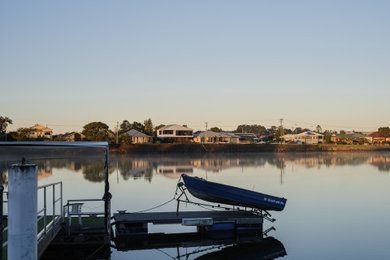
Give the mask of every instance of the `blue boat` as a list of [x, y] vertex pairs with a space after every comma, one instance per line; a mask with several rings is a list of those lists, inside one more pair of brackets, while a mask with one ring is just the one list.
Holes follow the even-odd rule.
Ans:
[[284, 209], [287, 199], [256, 192], [231, 186], [208, 181], [202, 178], [193, 177], [183, 174], [181, 176], [188, 191], [194, 196], [200, 199], [211, 202], [253, 208], [261, 210], [270, 210], [281, 211]]

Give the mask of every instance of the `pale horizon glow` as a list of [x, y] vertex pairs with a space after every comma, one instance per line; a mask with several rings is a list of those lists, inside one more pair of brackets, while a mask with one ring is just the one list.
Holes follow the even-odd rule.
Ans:
[[240, 124], [260, 124], [269, 127], [279, 125], [279, 119], [283, 118], [285, 128], [306, 127], [312, 129], [319, 125], [325, 130], [338, 130], [375, 131], [378, 127], [390, 125], [389, 115], [390, 80], [388, 73], [390, 66], [390, 17], [388, 13], [390, 2], [386, 1], [248, 1], [170, 1], [117, 1], [113, 2], [95, 1], [4, 1], [0, 3], [0, 116], [9, 116], [13, 121], [10, 131], [38, 123], [52, 128], [55, 133], [82, 130], [83, 125], [95, 121], [106, 122], [113, 130], [117, 121], [141, 121], [151, 117], [154, 124], [186, 124], [195, 130], [204, 130], [206, 121], [210, 127], [216, 126], [232, 131]]

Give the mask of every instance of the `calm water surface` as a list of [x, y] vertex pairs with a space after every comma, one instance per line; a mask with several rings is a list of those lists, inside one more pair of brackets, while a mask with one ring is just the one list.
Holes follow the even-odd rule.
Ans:
[[[202, 177], [209, 180], [282, 197], [288, 198], [285, 210], [272, 215], [278, 220], [274, 223], [264, 222], [264, 229], [274, 226], [277, 230], [269, 233], [283, 244], [287, 252], [286, 259], [390, 259], [390, 248], [388, 244], [390, 240], [390, 153], [317, 153], [295, 154], [291, 153], [275, 155], [265, 154], [219, 155], [209, 156], [111, 156], [109, 173], [110, 189], [113, 196], [112, 205], [113, 212], [125, 209], [129, 212], [144, 210], [167, 201], [173, 197], [177, 182], [182, 173]], [[64, 186], [64, 199], [101, 198], [104, 190], [103, 160], [101, 156], [69, 157], [50, 159], [29, 159], [39, 165], [39, 185], [62, 181]], [[111, 259], [169, 259], [178, 255], [176, 249], [144, 250], [122, 252], [112, 249]], [[16, 159], [2, 157], [0, 169], [3, 183], [7, 184], [7, 173], [6, 166]], [[180, 227], [160, 226], [153, 226], [149, 228], [153, 232], [175, 232], [184, 231]], [[173, 202], [153, 211], [175, 211], [177, 205]], [[185, 253], [199, 248], [181, 248], [179, 253]], [[182, 210], [203, 210], [195, 206], [188, 206]], [[188, 258], [195, 259], [205, 254], [200, 252]]]

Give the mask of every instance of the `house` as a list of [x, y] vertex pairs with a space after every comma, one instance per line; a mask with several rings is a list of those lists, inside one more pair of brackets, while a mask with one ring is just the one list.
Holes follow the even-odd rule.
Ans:
[[152, 141], [152, 137], [136, 130], [134, 129], [132, 129], [128, 131], [124, 133], [123, 133], [120, 135], [121, 137], [127, 135], [130, 137], [131, 137], [131, 143], [134, 144], [145, 143], [149, 143]]
[[51, 139], [52, 137], [52, 133], [53, 133], [52, 129], [46, 127], [38, 124], [36, 124], [30, 128], [31, 132], [29, 136], [31, 138], [46, 138]]
[[194, 135], [194, 142], [201, 143], [239, 143], [239, 136], [236, 135], [232, 133], [218, 132], [211, 131], [207, 131], [207, 135], [205, 131], [197, 131]]
[[239, 142], [242, 143], [254, 143], [252, 142], [257, 141], [259, 140], [255, 134], [253, 133], [234, 133], [235, 135], [239, 137]]
[[71, 133], [66, 133], [61, 137], [65, 139], [65, 141], [70, 142], [82, 141], [85, 137], [83, 134], [76, 132], [69, 132]]
[[372, 138], [372, 144], [377, 144], [390, 143], [390, 136], [386, 134], [378, 132], [373, 132], [375, 133], [372, 133], [368, 136]]
[[335, 143], [350, 144], [358, 144], [371, 143], [371, 137], [365, 136], [365, 135], [353, 132], [349, 132], [351, 133], [339, 134], [333, 134], [330, 139], [330, 141]]
[[165, 142], [171, 142], [179, 143], [188, 142], [192, 141], [193, 135], [193, 129], [191, 129], [185, 126], [181, 126], [176, 124], [173, 124], [169, 125], [163, 126], [157, 129], [157, 137], [160, 141]]
[[282, 138], [287, 142], [293, 142], [305, 144], [319, 144], [324, 142], [324, 135], [320, 134], [311, 131], [307, 131], [299, 134], [293, 134], [283, 135]]

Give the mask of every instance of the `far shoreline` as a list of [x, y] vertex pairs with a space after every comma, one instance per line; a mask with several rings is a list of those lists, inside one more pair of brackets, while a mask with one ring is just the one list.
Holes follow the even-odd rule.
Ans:
[[348, 145], [326, 144], [311, 145], [293, 144], [203, 144], [188, 143], [184, 144], [144, 144], [122, 145], [110, 145], [110, 154], [191, 154], [223, 153], [278, 153], [301, 152], [356, 152], [360, 151], [364, 152], [385, 151], [390, 151], [390, 145]]

